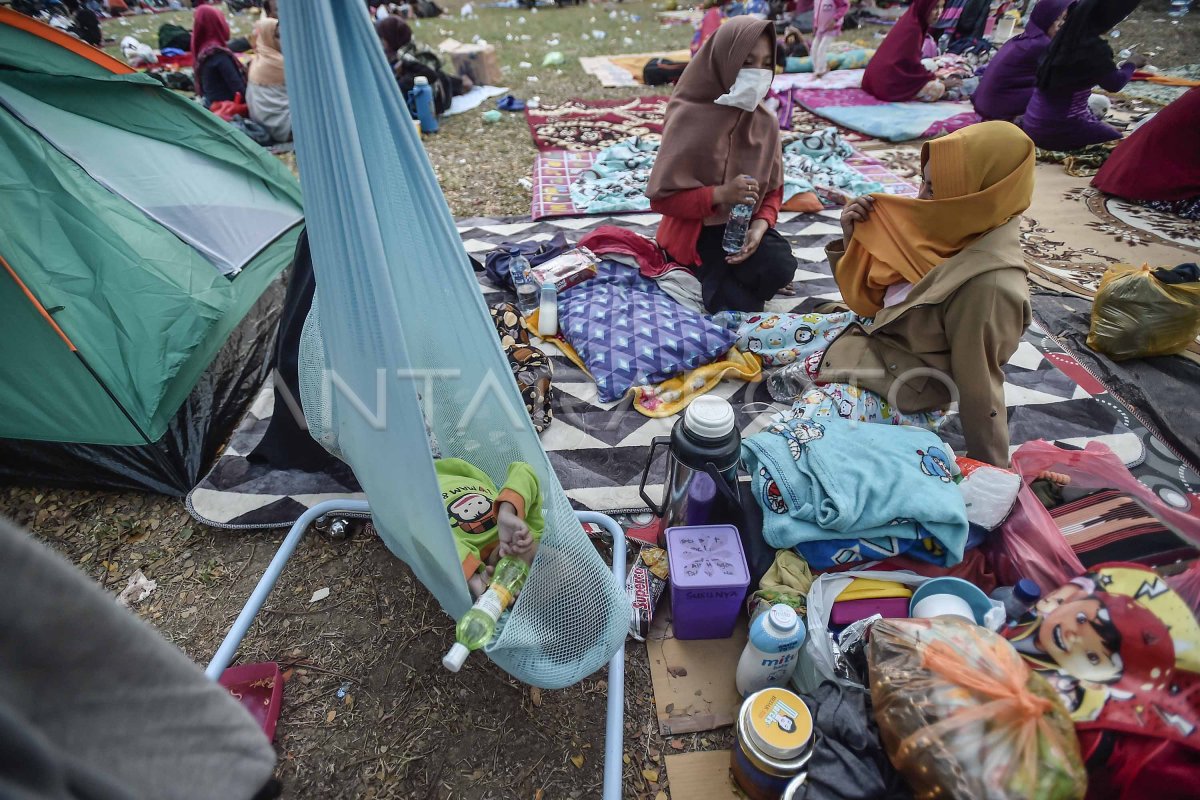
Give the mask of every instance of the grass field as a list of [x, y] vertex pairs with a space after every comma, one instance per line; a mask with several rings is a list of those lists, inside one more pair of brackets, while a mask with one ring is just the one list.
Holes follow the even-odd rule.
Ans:
[[[292, 668], [276, 742], [287, 798], [401, 798], [554, 800], [599, 797], [606, 683], [603, 672], [568, 690], [536, 693], [512, 680], [481, 657], [473, 657], [458, 676], [445, 672], [439, 658], [453, 638], [451, 623], [407, 569], [373, 536], [360, 535], [340, 544], [311, 536], [302, 543], [240, 651], [242, 661], [277, 660]], [[223, 532], [194, 524], [179, 499], [131, 492], [66, 491], [0, 486], [0, 512], [50, 544], [109, 591], [119, 591], [136, 568], [160, 585], [136, 610], [199, 663], [206, 663], [281, 540], [282, 532]], [[625, 97], [648, 89], [603, 89], [579, 67], [577, 56], [683, 48], [691, 38], [691, 28], [659, 26], [649, 1], [540, 10], [481, 9], [477, 18], [459, 19], [455, 0], [447, 18], [417, 22], [417, 39], [434, 46], [448, 35], [467, 42], [477, 35], [496, 44], [508, 85], [516, 95], [555, 103], [571, 97]], [[529, 174], [536, 153], [522, 115], [512, 114], [493, 126], [482, 123], [480, 110], [446, 120], [440, 133], [424, 140], [453, 212], [458, 216], [528, 214], [530, 197], [517, 181]], [[627, 650], [624, 797], [666, 800], [665, 754], [728, 747], [729, 730], [665, 739], [657, 732], [645, 648], [632, 644]], [[1175, 25], [1165, 18], [1166, 0], [1147, 0], [1122, 27], [1121, 47], [1131, 43], [1156, 53], [1155, 62], [1165, 67], [1200, 60], [1200, 12]], [[129, 34], [151, 44], [165, 21], [191, 28], [189, 11], [106, 21], [105, 34], [116, 41]], [[254, 15], [230, 15], [234, 35], [249, 33]], [[874, 42], [883, 28], [848, 31], [844, 38]], [[539, 66], [552, 49], [567, 56], [561, 68]], [[328, 600], [316, 606], [308, 602], [315, 589], [330, 588]], [[342, 684], [350, 687], [346, 699], [335, 697]]]

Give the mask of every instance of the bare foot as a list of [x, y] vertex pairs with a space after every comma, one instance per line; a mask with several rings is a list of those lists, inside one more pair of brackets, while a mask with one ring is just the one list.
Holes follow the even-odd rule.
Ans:
[[793, 297], [797, 295], [795, 287], [790, 284], [782, 288], [777, 291], [777, 295], [782, 296]]

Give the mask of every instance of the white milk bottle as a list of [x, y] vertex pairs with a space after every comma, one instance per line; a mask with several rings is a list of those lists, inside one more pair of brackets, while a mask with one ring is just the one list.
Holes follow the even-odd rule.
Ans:
[[806, 630], [794, 609], [784, 604], [776, 604], [767, 612], [759, 615], [751, 624], [748, 642], [739, 660], [736, 672], [736, 686], [739, 693], [745, 696], [769, 687], [783, 687], [788, 683], [796, 667], [800, 648], [806, 635]]

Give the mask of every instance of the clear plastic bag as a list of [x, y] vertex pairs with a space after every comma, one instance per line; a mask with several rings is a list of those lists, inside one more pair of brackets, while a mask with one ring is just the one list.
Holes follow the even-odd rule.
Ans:
[[1200, 333], [1200, 283], [1167, 284], [1155, 278], [1149, 266], [1114, 265], [1108, 269], [1102, 278], [1095, 296], [1087, 345], [1117, 361], [1135, 358], [1176, 354], [1185, 349]]
[[1077, 800], [1085, 796], [1087, 780], [1073, 724], [1050, 684], [1031, 671], [1009, 643], [983, 628], [957, 618], [943, 617], [930, 620], [880, 620], [873, 626], [868, 650], [874, 711], [889, 758], [908, 781], [917, 798], [951, 797], [957, 800], [999, 800], [1033, 798], [1040, 800]]

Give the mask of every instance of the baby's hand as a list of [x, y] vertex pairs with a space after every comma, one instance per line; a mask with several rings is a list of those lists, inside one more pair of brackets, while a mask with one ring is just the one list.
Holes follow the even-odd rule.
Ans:
[[507, 502], [500, 502], [497, 513], [497, 521], [499, 532], [499, 545], [498, 550], [501, 557], [517, 556], [527, 560], [531, 560], [534, 541], [528, 526], [512, 504]]

